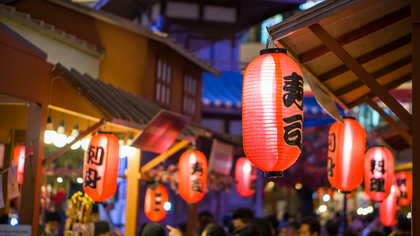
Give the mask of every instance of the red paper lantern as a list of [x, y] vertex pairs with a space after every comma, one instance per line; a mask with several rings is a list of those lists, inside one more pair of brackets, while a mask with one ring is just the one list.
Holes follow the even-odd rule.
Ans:
[[148, 188], [146, 192], [145, 199], [144, 208], [145, 214], [149, 220], [156, 222], [160, 221], [166, 217], [167, 212], [164, 208], [164, 204], [168, 201], [168, 193], [166, 188], [163, 184], [159, 184], [155, 190]]
[[412, 200], [412, 176], [410, 172], [408, 171], [403, 171], [401, 172], [395, 173], [395, 179], [396, 185], [400, 188], [400, 192], [401, 194], [399, 199], [398, 204], [402, 206], [407, 206]]
[[303, 110], [303, 83], [302, 73], [298, 65], [290, 58], [286, 54], [286, 49], [273, 49], [260, 50], [261, 55], [253, 60], [247, 67], [244, 75], [243, 88], [242, 120], [243, 132], [243, 142], [245, 154], [248, 158], [255, 166], [264, 171], [265, 177], [273, 178], [282, 177], [283, 171], [295, 163], [301, 152], [302, 144]]
[[397, 200], [400, 194], [400, 190], [399, 189], [396, 185], [392, 185], [390, 193], [387, 198], [386, 198], [380, 203], [379, 208], [379, 218], [381, 223], [385, 226], [386, 226], [390, 227], [395, 225], [398, 221], [396, 218], [396, 213], [399, 208], [397, 205]]
[[374, 147], [369, 149], [366, 153], [365, 160], [365, 169], [364, 173], [365, 179], [365, 192], [370, 196], [372, 200], [380, 202], [384, 200], [390, 193], [393, 181], [394, 175], [394, 159], [392, 154], [387, 148], [383, 147]]
[[96, 202], [102, 202], [113, 196], [117, 188], [117, 183], [119, 159], [119, 147], [118, 138], [109, 133], [98, 133], [92, 137], [87, 150], [85, 152], [83, 168], [83, 178], [84, 182], [83, 186], [84, 192]]
[[344, 118], [344, 124], [337, 121], [330, 128], [328, 142], [328, 163], [327, 167], [328, 173], [328, 179], [332, 186], [342, 191], [347, 192], [356, 189], [363, 181], [365, 142], [366, 134], [364, 129], [355, 119], [349, 118]]
[[235, 170], [235, 180], [237, 181], [236, 188], [238, 193], [243, 197], [248, 197], [254, 194], [255, 193], [256, 185], [257, 173], [257, 169], [246, 157], [242, 157], [237, 160]]
[[17, 168], [17, 178], [18, 184], [22, 184], [23, 182], [24, 167], [25, 163], [26, 149], [25, 145], [18, 145], [20, 146], [16, 146], [14, 150], [14, 161], [15, 165]]
[[178, 168], [179, 178], [179, 189], [181, 197], [187, 202], [192, 203], [196, 203], [204, 197], [206, 189], [207, 175], [207, 160], [204, 154], [197, 150], [188, 150], [182, 154], [179, 160]]

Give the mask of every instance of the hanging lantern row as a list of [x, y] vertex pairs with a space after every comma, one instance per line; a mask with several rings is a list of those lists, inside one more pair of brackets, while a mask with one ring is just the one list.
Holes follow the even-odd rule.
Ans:
[[[391, 193], [391, 187], [394, 181], [394, 159], [392, 154], [386, 147], [373, 147], [364, 154], [366, 133], [362, 126], [354, 119], [349, 118], [343, 118], [344, 123], [336, 122], [330, 127], [328, 141], [328, 163], [327, 168], [329, 181], [333, 187], [337, 188], [342, 192], [348, 192], [357, 188], [363, 181], [364, 175], [365, 191], [372, 200], [380, 202], [385, 201]], [[397, 185], [399, 193], [402, 197], [400, 197], [398, 203], [403, 206], [408, 205], [412, 199], [412, 175], [408, 172], [401, 172], [395, 175], [395, 182]]]
[[301, 152], [302, 146], [303, 108], [303, 80], [302, 73], [298, 65], [290, 58], [286, 54], [286, 50], [278, 48], [260, 50], [260, 56], [254, 59], [247, 67], [244, 74], [243, 87], [242, 110], [243, 146], [247, 158], [258, 168], [264, 171], [265, 177], [272, 178], [282, 177], [283, 171], [295, 163]]

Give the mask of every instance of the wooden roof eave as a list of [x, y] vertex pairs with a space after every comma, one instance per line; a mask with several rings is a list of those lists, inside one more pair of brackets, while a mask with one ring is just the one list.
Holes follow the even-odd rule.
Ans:
[[[342, 10], [365, 0], [332, 0], [323, 2], [307, 10], [301, 12], [297, 14], [293, 17], [285, 20], [280, 23], [273, 26], [267, 28], [272, 42], [277, 41], [286, 36], [294, 32], [310, 25], [318, 22], [323, 19], [324, 19], [333, 15], [338, 11]], [[323, 11], [319, 12], [321, 8]]]
[[[364, 2], [365, 6], [373, 3], [373, 1], [328, 1], [298, 15], [267, 29], [274, 44], [278, 47], [284, 47], [292, 56], [295, 61], [301, 66], [302, 70], [328, 94], [342, 106], [348, 109], [365, 102], [378, 111], [377, 103], [370, 99], [378, 96], [401, 120], [410, 130], [412, 117], [388, 91], [393, 88], [411, 79], [411, 75], [406, 68], [402, 77], [393, 76], [391, 81], [379, 83], [377, 79], [384, 77], [393, 72], [411, 66], [411, 55], [406, 55], [390, 64], [384, 64], [385, 67], [380, 68], [375, 71], [368, 72], [361, 64], [377, 58], [393, 50], [397, 50], [411, 42], [410, 34], [405, 33], [399, 38], [385, 45], [357, 58], [353, 58], [343, 46], [381, 30], [389, 30], [388, 26], [403, 22], [407, 23], [407, 19], [410, 15], [410, 6], [405, 6], [405, 2], [401, 4], [402, 8], [393, 8], [389, 5], [385, 5], [381, 2], [382, 6], [388, 7], [389, 11], [380, 18], [372, 18], [372, 21], [366, 21], [362, 26], [346, 32], [342, 30], [343, 35], [337, 35], [338, 39], [333, 38], [318, 22], [336, 22], [330, 17], [344, 9], [360, 2]], [[316, 74], [313, 69], [316, 63], [307, 63], [331, 52], [344, 64], [321, 74]], [[302, 50], [293, 50], [290, 44], [303, 37], [312, 37], [305, 38], [306, 42], [315, 40], [322, 43], [314, 48], [307, 47]], [[341, 80], [335, 80], [335, 89], [322, 83], [337, 77], [349, 70], [357, 76], [357, 81]], [[395, 122], [389, 124], [399, 132], [406, 141], [411, 144], [412, 137], [405, 129]], [[355, 93], [343, 96], [362, 87], [370, 89], [370, 93], [362, 94], [361, 98], [354, 97]], [[354, 10], [349, 10], [336, 15], [341, 19], [347, 19]], [[293, 36], [296, 32], [305, 28], [304, 33]], [[380, 112], [381, 116], [387, 116], [384, 112]], [[390, 121], [389, 117], [384, 117], [385, 120]], [[370, 14], [365, 10], [362, 14]], [[362, 5], [353, 8], [359, 9]], [[345, 86], [337, 85], [338, 82]], [[369, 12], [375, 8], [369, 8]]]

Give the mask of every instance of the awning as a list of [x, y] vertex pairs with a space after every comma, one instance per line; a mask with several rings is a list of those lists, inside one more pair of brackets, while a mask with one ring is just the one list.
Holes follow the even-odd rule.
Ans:
[[[54, 77], [62, 80], [67, 86], [82, 97], [88, 103], [92, 106], [101, 117], [96, 117], [97, 122], [101, 118], [112, 124], [121, 125], [140, 131], [163, 109], [160, 105], [140, 95], [135, 94], [116, 87], [109, 83], [106, 83], [100, 79], [95, 79], [87, 74], [82, 74], [74, 69], [70, 70], [58, 63], [53, 69]], [[65, 90], [65, 86], [56, 84], [62, 89], [55, 91], [52, 86], [52, 99], [50, 104], [50, 108], [59, 110], [65, 112], [78, 112], [78, 109], [81, 109], [78, 104], [67, 100], [61, 96], [66, 96]], [[178, 139], [192, 140], [199, 136], [211, 136], [210, 130], [195, 124], [188, 124], [186, 128], [182, 130], [181, 134]], [[91, 113], [93, 121], [95, 115]], [[79, 112], [85, 114], [90, 114], [87, 112]]]
[[378, 97], [391, 109], [410, 130], [411, 126], [411, 114], [387, 91], [403, 85], [411, 89], [411, 84], [406, 84], [412, 77], [411, 13], [409, 0], [394, 1], [380, 0], [334, 0], [324, 2], [306, 11], [300, 13], [268, 29], [271, 38], [276, 46], [285, 48], [308, 76], [312, 80], [345, 109], [349, 109], [366, 102], [381, 114], [386, 121], [403, 136], [406, 141], [411, 145], [412, 139], [409, 132], [380, 109], [372, 99]]

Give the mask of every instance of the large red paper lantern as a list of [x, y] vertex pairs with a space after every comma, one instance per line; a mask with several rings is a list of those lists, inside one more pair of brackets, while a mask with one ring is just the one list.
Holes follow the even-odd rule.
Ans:
[[243, 197], [248, 197], [254, 194], [255, 193], [256, 185], [257, 173], [257, 169], [246, 157], [242, 157], [237, 160], [235, 170], [235, 180], [237, 181], [236, 186], [237, 192]]
[[398, 204], [402, 206], [407, 206], [412, 200], [412, 176], [410, 172], [408, 171], [403, 171], [401, 172], [395, 173], [395, 181], [396, 185], [400, 188], [400, 192], [401, 194], [399, 199]]
[[384, 200], [390, 193], [393, 181], [394, 175], [394, 159], [392, 154], [387, 148], [383, 147], [374, 147], [369, 149], [366, 153], [365, 160], [365, 169], [364, 173], [365, 179], [365, 192], [370, 196], [372, 200], [380, 202]]
[[283, 171], [295, 163], [301, 152], [302, 146], [303, 108], [303, 83], [302, 73], [298, 65], [290, 58], [286, 54], [286, 50], [273, 48], [259, 51], [261, 55], [253, 60], [248, 66], [245, 71], [243, 84], [242, 112], [243, 142], [245, 154], [248, 158], [255, 166], [264, 171], [265, 177], [273, 178], [282, 177]]
[[15, 165], [17, 168], [17, 178], [18, 184], [22, 184], [23, 182], [24, 167], [25, 163], [26, 149], [25, 145], [18, 145], [20, 146], [16, 146], [14, 150], [14, 161]]
[[83, 186], [84, 192], [96, 202], [102, 202], [113, 196], [117, 188], [118, 169], [119, 161], [119, 147], [118, 138], [109, 133], [98, 133], [92, 137], [88, 147], [85, 153], [83, 168], [83, 178], [84, 182]]
[[390, 227], [395, 225], [398, 221], [396, 218], [396, 213], [399, 208], [397, 205], [397, 200], [400, 194], [400, 190], [399, 189], [396, 185], [392, 185], [390, 193], [387, 198], [386, 198], [380, 203], [379, 208], [379, 218], [381, 223], [385, 226]]
[[328, 179], [332, 186], [342, 191], [347, 192], [356, 189], [363, 181], [365, 143], [366, 133], [363, 127], [353, 118], [344, 118], [344, 124], [337, 121], [330, 128], [328, 142], [328, 162], [327, 166], [328, 174]]
[[160, 221], [166, 217], [167, 212], [164, 208], [164, 204], [168, 201], [168, 193], [166, 188], [163, 184], [159, 184], [155, 190], [148, 188], [146, 192], [145, 198], [144, 207], [145, 214], [149, 220], [156, 222]]
[[207, 175], [207, 160], [204, 154], [197, 150], [188, 150], [182, 154], [179, 160], [178, 168], [179, 180], [179, 189], [181, 197], [187, 202], [192, 203], [196, 203], [204, 197], [206, 189]]

